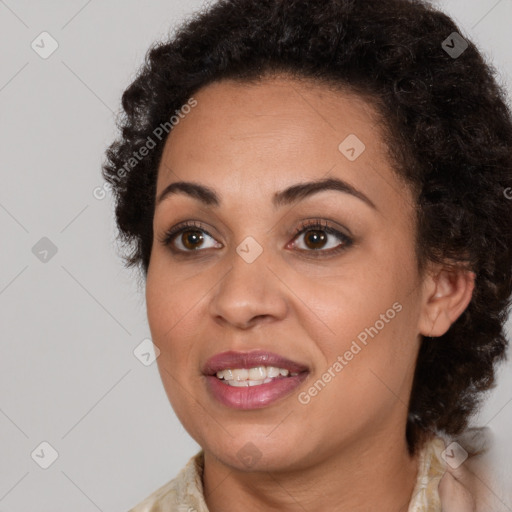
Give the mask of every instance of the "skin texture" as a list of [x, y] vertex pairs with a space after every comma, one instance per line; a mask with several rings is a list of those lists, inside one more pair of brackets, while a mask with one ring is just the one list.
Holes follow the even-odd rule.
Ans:
[[[191, 181], [214, 188], [221, 199], [221, 207], [209, 207], [183, 194], [174, 194], [155, 206], [154, 240], [146, 284], [147, 313], [153, 340], [161, 352], [157, 361], [165, 390], [180, 422], [205, 451], [204, 489], [209, 511], [260, 510], [406, 510], [417, 476], [417, 459], [408, 455], [405, 434], [407, 407], [421, 335], [441, 336], [464, 310], [472, 297], [474, 274], [432, 266], [424, 276], [419, 275], [414, 250], [415, 228], [413, 194], [393, 171], [372, 106], [352, 94], [330, 91], [325, 87], [281, 76], [250, 85], [224, 81], [209, 85], [194, 95], [199, 104], [170, 132], [160, 164], [156, 197], [173, 181]], [[296, 391], [261, 410], [232, 410], [212, 399], [200, 367], [213, 355], [227, 350], [248, 351], [254, 349], [270, 350], [309, 367], [309, 377]], [[403, 307], [308, 404], [299, 403], [298, 394], [309, 389], [366, 328], [371, 327], [397, 302]], [[273, 194], [297, 183], [329, 177], [341, 178], [370, 198], [375, 209], [353, 195], [336, 191], [323, 191], [292, 204], [273, 209]], [[193, 254], [175, 254], [160, 242], [168, 229], [186, 220], [197, 221], [208, 233]], [[341, 243], [337, 236], [327, 233], [326, 245], [311, 249], [311, 231], [295, 235], [302, 222], [313, 219], [322, 220], [352, 238], [353, 243], [337, 254], [327, 252]], [[365, 143], [365, 151], [354, 161], [348, 160], [337, 147], [351, 133]], [[235, 248], [250, 235], [264, 250], [250, 265], [238, 255]], [[250, 441], [261, 456], [249, 469], [237, 455]], [[178, 235], [173, 246], [184, 251], [184, 236]]]

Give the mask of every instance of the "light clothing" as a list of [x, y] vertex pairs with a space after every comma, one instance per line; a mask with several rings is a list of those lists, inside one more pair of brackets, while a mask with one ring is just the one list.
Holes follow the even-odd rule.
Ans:
[[[487, 512], [496, 512], [498, 508], [487, 509], [488, 501], [483, 501], [483, 508], [475, 508], [475, 500], [466, 486], [473, 486], [473, 481], [469, 479], [470, 470], [465, 468], [465, 462], [458, 466], [457, 459], [462, 454], [447, 450], [443, 455], [446, 448], [446, 442], [440, 437], [434, 437], [425, 443], [419, 454], [419, 465], [417, 479], [411, 498], [407, 512], [477, 512], [481, 510]], [[203, 493], [202, 478], [204, 459], [204, 454], [202, 450], [194, 456], [190, 460], [174, 479], [161, 487], [128, 512], [208, 512]], [[449, 473], [441, 486], [442, 493], [439, 488], [440, 481], [446, 473]], [[448, 460], [447, 454], [452, 456], [449, 465], [444, 459]]]

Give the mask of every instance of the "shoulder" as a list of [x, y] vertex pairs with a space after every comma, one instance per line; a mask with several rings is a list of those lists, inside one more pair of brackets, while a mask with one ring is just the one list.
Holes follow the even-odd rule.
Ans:
[[127, 512], [188, 512], [192, 510], [199, 512], [208, 512], [204, 501], [202, 483], [202, 475], [204, 460], [204, 454], [202, 450], [189, 460], [176, 477], [159, 488], [137, 505]]

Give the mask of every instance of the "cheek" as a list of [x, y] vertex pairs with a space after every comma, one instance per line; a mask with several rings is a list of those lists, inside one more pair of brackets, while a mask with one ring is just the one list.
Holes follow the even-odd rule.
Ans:
[[401, 404], [408, 403], [417, 350], [414, 340], [405, 341], [410, 334], [410, 323], [405, 309], [396, 304], [395, 309], [382, 310], [385, 320], [378, 318], [364, 323], [358, 318], [348, 316], [340, 320], [338, 324], [341, 335], [323, 341], [323, 354], [325, 363], [317, 368], [313, 377], [307, 383], [299, 399], [307, 415], [306, 422], [312, 417], [311, 429], [316, 423], [318, 418], [322, 418], [326, 429], [332, 433], [334, 439], [342, 427], [348, 437], [355, 435], [376, 422], [385, 422], [392, 410], [403, 411]]
[[198, 302], [208, 288], [204, 281], [200, 283], [191, 279], [180, 270], [175, 271], [163, 262], [164, 258], [156, 257], [151, 262], [146, 281], [146, 299], [147, 315], [152, 334], [157, 338], [163, 338], [161, 342], [170, 337], [175, 337], [175, 333], [183, 329], [184, 321], [188, 315], [194, 315], [194, 307], [201, 307]]
[[308, 316], [317, 321], [319, 335], [323, 337], [331, 350], [340, 350], [361, 334], [360, 339], [364, 340], [366, 330], [372, 328], [377, 322], [377, 330], [382, 333], [390, 331], [390, 325], [396, 323], [397, 309], [402, 309], [410, 291], [412, 278], [404, 266], [394, 269], [391, 261], [380, 269], [365, 259], [354, 265], [347, 265], [346, 270], [341, 269], [337, 275], [313, 280], [303, 276], [294, 282], [294, 291], [302, 300], [305, 305], [301, 306], [304, 312], [311, 311]]
[[303, 281], [302, 292], [306, 302], [322, 321], [316, 324], [322, 328], [314, 336], [311, 323], [309, 329], [317, 346], [322, 353], [321, 365], [314, 370], [321, 375], [330, 368], [332, 373], [336, 374], [336, 384], [328, 386], [340, 396], [349, 396], [371, 402], [382, 394], [391, 395], [386, 386], [401, 392], [403, 384], [413, 370], [417, 349], [415, 322], [419, 309], [414, 259], [402, 257], [391, 250], [380, 253], [379, 258], [361, 258], [344, 273], [321, 282], [321, 286], [314, 287], [310, 281]]
[[[189, 371], [197, 366], [197, 361], [192, 361], [192, 352], [198, 324], [194, 307], [198, 309], [197, 299], [186, 287], [180, 286], [164, 274], [148, 273], [146, 284], [146, 298], [147, 316], [153, 343], [161, 350], [157, 361], [162, 379], [169, 397], [176, 394], [173, 389], [184, 385], [183, 373], [185, 368]], [[173, 396], [173, 404], [176, 397]]]
[[198, 315], [202, 302], [198, 303], [198, 297], [194, 290], [170, 278], [168, 273], [160, 272], [154, 272], [155, 266], [148, 274], [146, 282], [146, 295], [147, 315], [153, 342], [160, 350], [160, 354], [156, 361], [164, 389], [171, 405], [178, 418], [189, 434], [197, 440], [198, 417], [202, 417], [202, 411], [196, 409], [196, 400], [190, 400], [190, 396], [195, 396], [195, 390], [202, 384], [196, 380], [195, 370], [198, 366], [197, 344], [199, 320]]

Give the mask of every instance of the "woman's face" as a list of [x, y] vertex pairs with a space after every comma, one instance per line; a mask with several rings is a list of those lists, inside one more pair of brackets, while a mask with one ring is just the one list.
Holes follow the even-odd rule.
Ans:
[[[221, 462], [232, 467], [273, 470], [304, 467], [341, 450], [360, 449], [382, 439], [404, 441], [407, 407], [419, 343], [425, 292], [418, 273], [414, 250], [415, 228], [412, 192], [394, 175], [378, 123], [369, 104], [352, 95], [332, 92], [325, 88], [280, 77], [252, 85], [224, 81], [207, 86], [194, 96], [197, 104], [174, 128], [167, 140], [158, 175], [153, 244], [146, 291], [148, 318], [153, 341], [160, 350], [158, 365], [165, 390], [180, 421], [198, 443]], [[170, 184], [187, 181], [210, 190], [208, 194], [177, 186], [158, 200]], [[246, 369], [264, 366], [248, 375], [245, 371], [225, 372], [223, 381], [211, 373], [220, 369]], [[162, 244], [169, 230], [187, 221], [192, 224]], [[235, 351], [233, 359], [212, 356]], [[310, 186], [330, 179], [331, 187]], [[277, 372], [268, 366], [290, 371]]]

